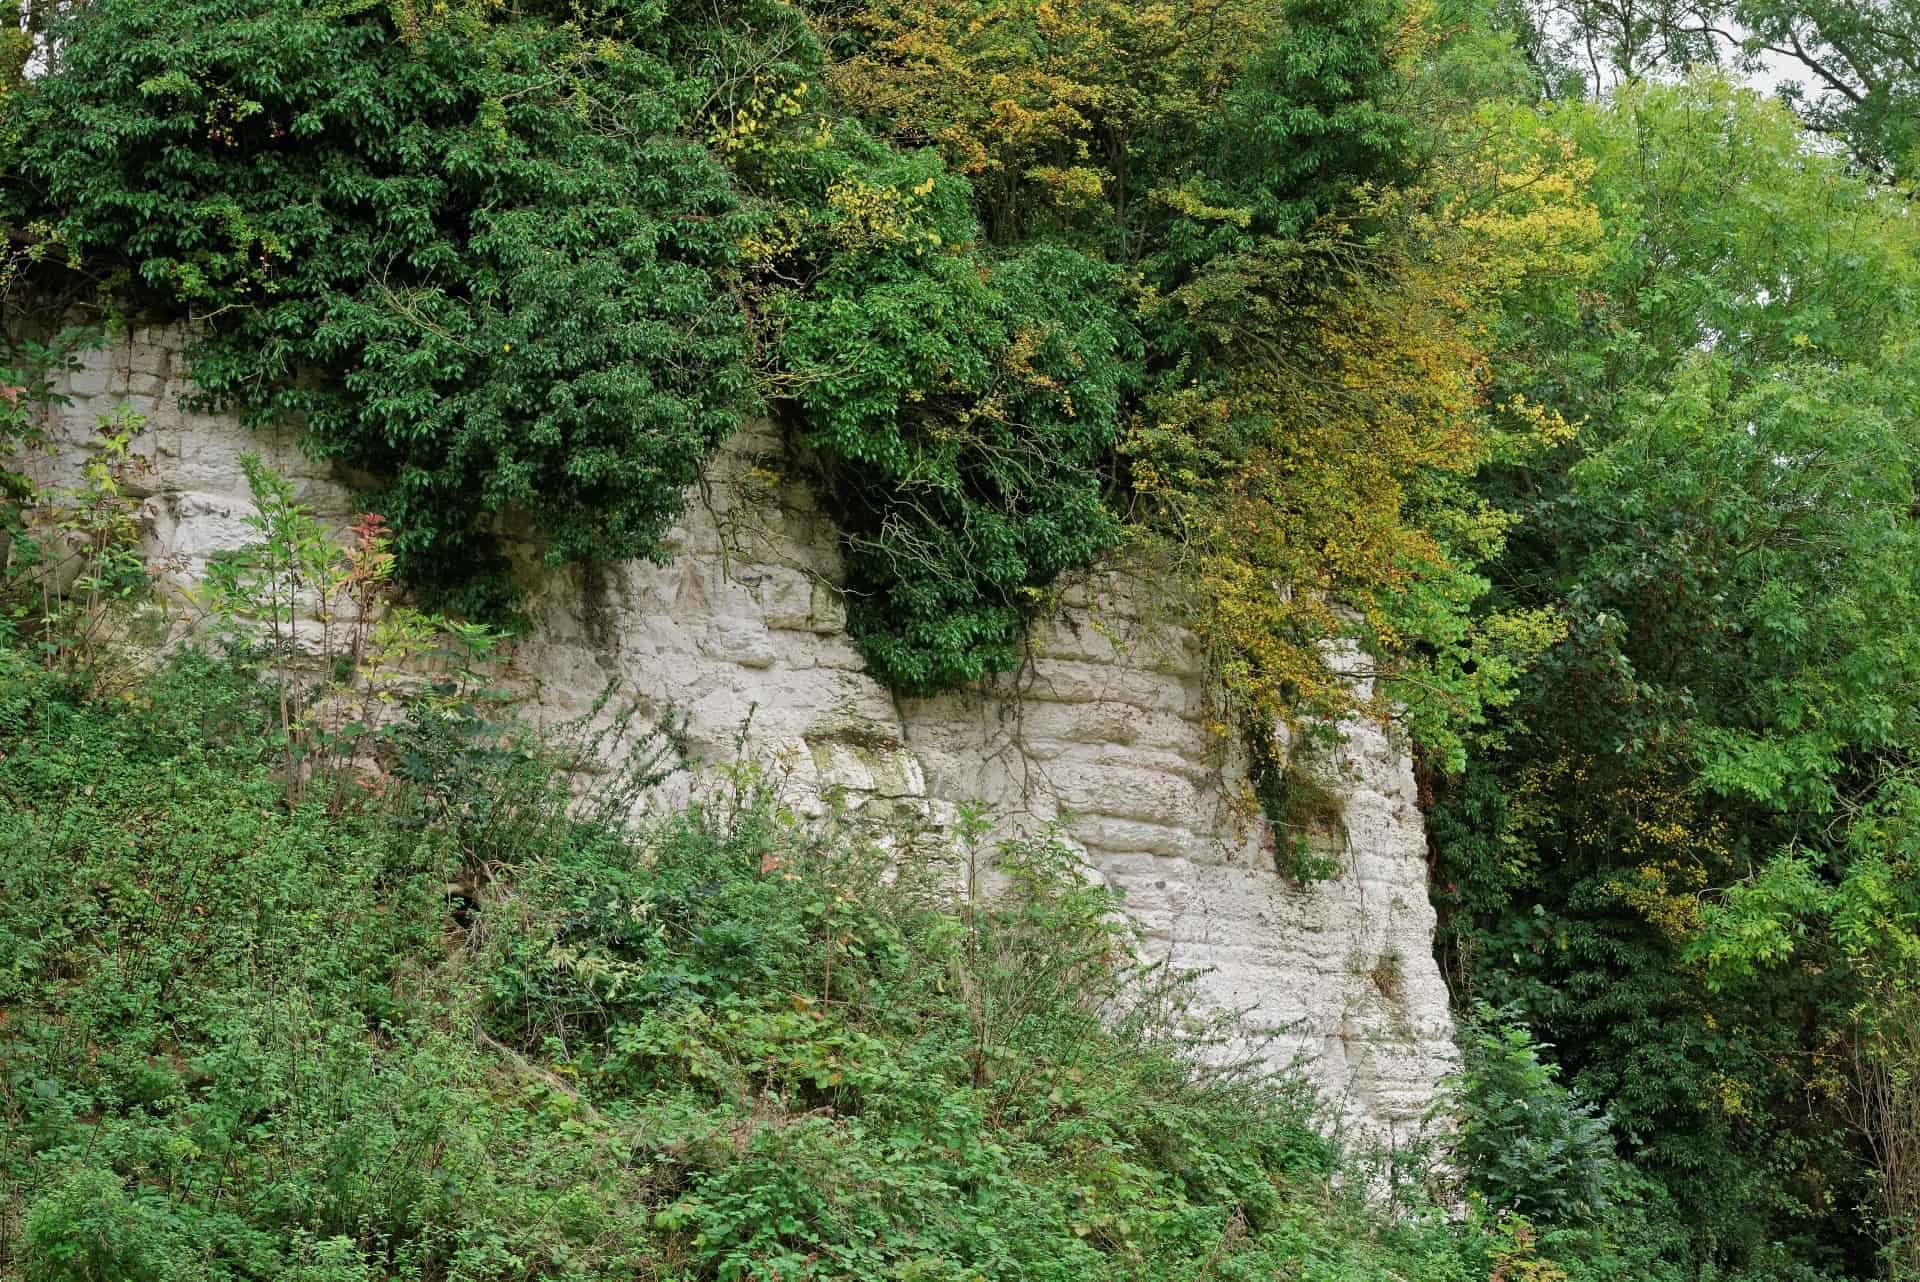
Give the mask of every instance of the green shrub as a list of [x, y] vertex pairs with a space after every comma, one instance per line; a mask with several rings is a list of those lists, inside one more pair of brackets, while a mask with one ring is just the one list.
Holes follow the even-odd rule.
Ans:
[[84, 1167], [69, 1174], [30, 1206], [24, 1222], [25, 1255], [35, 1276], [48, 1282], [105, 1282], [106, 1278], [134, 1282], [158, 1282], [181, 1275], [178, 1266], [188, 1255], [181, 1240], [182, 1225], [167, 1199], [146, 1191], [130, 1192], [118, 1176], [108, 1171]]
[[1524, 1027], [1482, 1007], [1464, 1033], [1462, 1068], [1451, 1081], [1443, 1108], [1449, 1111], [1455, 1124], [1453, 1151], [1472, 1189], [1496, 1207], [1515, 1210], [1548, 1223], [1575, 1224], [1590, 1223], [1609, 1209], [1613, 1184], [1624, 1176], [1613, 1150], [1608, 1120], [1558, 1082], [1558, 1067], [1540, 1058], [1542, 1049]]
[[932, 152], [896, 154], [843, 127], [840, 142], [807, 165], [822, 228], [781, 256], [780, 270], [809, 279], [809, 288], [775, 295], [772, 306], [798, 439], [844, 535], [850, 630], [877, 676], [905, 694], [927, 694], [1017, 666], [1019, 630], [1059, 574], [1087, 564], [1120, 537], [1105, 491], [1126, 395], [1139, 380], [1142, 356], [1116, 269], [1064, 245], [1042, 241], [999, 256], [982, 250], [967, 183], [945, 172]]
[[24, 137], [5, 194], [21, 223], [43, 218], [77, 264], [97, 264], [132, 301], [207, 319], [190, 368], [210, 403], [240, 405], [256, 423], [301, 425], [307, 449], [377, 475], [404, 572], [417, 582], [453, 586], [496, 564], [488, 536], [494, 517], [511, 507], [530, 513], [554, 560], [652, 554], [708, 456], [737, 423], [746, 384], [744, 327], [725, 280], [743, 224], [727, 179], [703, 147], [682, 138], [705, 91], [671, 62], [662, 12], [637, 2], [593, 6], [583, 23], [566, 4], [332, 5], [276, 0], [128, 0], [78, 9], [68, 22], [59, 73], [26, 83], [8, 106]]

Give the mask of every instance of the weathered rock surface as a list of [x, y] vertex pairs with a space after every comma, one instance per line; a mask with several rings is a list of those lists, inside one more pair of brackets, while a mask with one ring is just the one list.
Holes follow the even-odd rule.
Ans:
[[[986, 687], [927, 700], [898, 700], [869, 676], [844, 631], [833, 529], [802, 487], [784, 482], [755, 456], [767, 443], [744, 440], [729, 450], [670, 538], [670, 561], [540, 572], [529, 609], [536, 626], [511, 661], [540, 715], [558, 720], [586, 711], [610, 679], [641, 700], [683, 710], [696, 751], [724, 761], [751, 714], [750, 750], [776, 763], [796, 798], [915, 809], [942, 819], [960, 802], [985, 801], [1007, 827], [1057, 821], [1125, 900], [1155, 954], [1204, 971], [1199, 990], [1212, 1006], [1245, 1012], [1248, 1028], [1277, 1060], [1299, 1059], [1351, 1121], [1381, 1138], [1410, 1132], [1453, 1056], [1447, 998], [1430, 949], [1435, 917], [1426, 893], [1425, 843], [1409, 761], [1376, 726], [1347, 724], [1340, 759], [1347, 779], [1341, 874], [1304, 888], [1278, 875], [1266, 832], [1235, 814], [1240, 755], [1213, 728], [1200, 654], [1191, 637], [1157, 614], [1151, 579], [1114, 567], [1067, 586], [1059, 616], [1034, 628], [1026, 667]], [[181, 341], [170, 331], [139, 330], [113, 339], [67, 380], [42, 480], [71, 483], [98, 418], [125, 404], [147, 420], [134, 448], [152, 463], [139, 485], [149, 557], [189, 584], [213, 552], [250, 541], [241, 454], [254, 452], [291, 480], [321, 515], [344, 521], [352, 494], [327, 468], [304, 460], [291, 440], [181, 409]]]

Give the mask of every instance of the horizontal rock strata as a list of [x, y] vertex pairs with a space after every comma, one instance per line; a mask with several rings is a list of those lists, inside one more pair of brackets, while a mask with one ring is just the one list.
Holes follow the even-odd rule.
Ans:
[[[545, 719], [584, 714], [609, 681], [650, 707], [683, 712], [695, 751], [712, 761], [730, 758], [743, 723], [751, 746], [803, 804], [901, 807], [944, 820], [960, 802], [986, 802], [1004, 831], [1054, 822], [1123, 897], [1153, 955], [1201, 972], [1198, 992], [1210, 1008], [1243, 1012], [1250, 1037], [1276, 1062], [1298, 1061], [1358, 1128], [1382, 1138], [1410, 1133], [1453, 1055], [1446, 995], [1431, 952], [1434, 914], [1426, 894], [1425, 841], [1408, 758], [1374, 725], [1347, 724], [1339, 751], [1346, 829], [1336, 877], [1302, 888], [1277, 873], [1269, 835], [1234, 804], [1243, 767], [1236, 749], [1216, 731], [1199, 648], [1172, 620], [1157, 616], [1150, 584], [1116, 567], [1067, 585], [1055, 616], [1033, 629], [1025, 667], [984, 687], [931, 699], [899, 700], [871, 678], [845, 632], [833, 527], [801, 487], [779, 478], [769, 441], [747, 437], [728, 449], [670, 537], [669, 561], [537, 572], [529, 609], [535, 628], [512, 654], [512, 673]], [[126, 406], [146, 418], [134, 448], [150, 466], [137, 480], [148, 554], [179, 585], [191, 585], [213, 552], [247, 543], [250, 506], [238, 459], [251, 452], [288, 477], [321, 515], [345, 523], [352, 493], [327, 467], [305, 460], [291, 439], [182, 409], [182, 343], [174, 331], [141, 329], [111, 339], [66, 380], [40, 480], [72, 484], [98, 419]]]

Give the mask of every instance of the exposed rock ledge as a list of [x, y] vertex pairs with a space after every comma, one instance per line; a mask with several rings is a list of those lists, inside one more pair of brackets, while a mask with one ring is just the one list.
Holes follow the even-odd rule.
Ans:
[[[608, 681], [685, 711], [696, 749], [724, 760], [751, 709], [751, 750], [780, 759], [799, 797], [841, 788], [849, 798], [949, 812], [957, 801], [984, 800], [1010, 825], [1067, 815], [1064, 826], [1105, 880], [1122, 889], [1151, 949], [1184, 967], [1204, 968], [1201, 995], [1216, 1006], [1241, 1010], [1278, 1059], [1299, 1058], [1352, 1123], [1382, 1139], [1409, 1134], [1454, 1058], [1446, 993], [1431, 952], [1434, 915], [1426, 891], [1425, 841], [1409, 762], [1374, 725], [1344, 726], [1350, 775], [1342, 874], [1302, 890], [1277, 874], [1261, 833], [1241, 833], [1227, 805], [1238, 756], [1209, 728], [1209, 701], [1193, 639], [1152, 614], [1153, 584], [1113, 569], [1068, 586], [1061, 617], [1034, 628], [1026, 668], [985, 688], [928, 700], [897, 700], [868, 675], [843, 630], [832, 529], [803, 492], [753, 468], [750, 444], [736, 443], [671, 537], [673, 560], [547, 575], [530, 608], [537, 627], [513, 658], [544, 717], [581, 712]], [[255, 452], [291, 479], [322, 515], [345, 517], [350, 494], [327, 470], [302, 459], [290, 440], [181, 410], [180, 338], [171, 332], [142, 330], [114, 338], [63, 385], [73, 403], [57, 411], [47, 480], [69, 481], [99, 415], [124, 403], [148, 419], [135, 450], [151, 461], [143, 518], [151, 557], [191, 580], [212, 552], [247, 542], [248, 502], [238, 456]]]

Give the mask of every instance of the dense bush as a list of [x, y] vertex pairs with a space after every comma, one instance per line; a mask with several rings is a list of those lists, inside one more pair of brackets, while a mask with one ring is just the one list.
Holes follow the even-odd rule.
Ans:
[[1559, 1085], [1556, 1067], [1544, 1061], [1526, 1029], [1501, 1021], [1484, 1006], [1463, 1034], [1463, 1065], [1450, 1087], [1449, 1105], [1459, 1121], [1452, 1138], [1453, 1150], [1476, 1190], [1495, 1205], [1520, 1208], [1549, 1223], [1589, 1223], [1608, 1210], [1609, 1185], [1619, 1177], [1607, 1120]]
[[206, 323], [190, 367], [210, 402], [240, 405], [255, 422], [301, 424], [308, 449], [378, 476], [404, 568], [417, 582], [470, 583], [489, 566], [488, 519], [511, 506], [529, 512], [555, 558], [649, 554], [743, 404], [746, 338], [726, 277], [743, 224], [727, 177], [702, 146], [682, 137], [706, 90], [671, 59], [661, 14], [646, 4], [597, 5], [583, 24], [566, 5], [319, 6], [273, 0], [119, 0], [72, 14], [56, 73], [25, 85], [8, 103], [23, 127], [7, 202], [115, 291]]
[[[937, 268], [902, 271], [841, 266], [811, 294], [787, 304], [783, 351], [802, 384], [796, 399], [806, 416], [802, 440], [818, 453], [820, 471], [845, 534], [850, 626], [877, 675], [905, 693], [930, 693], [1016, 666], [1019, 629], [1044, 588], [1064, 571], [1086, 565], [1118, 539], [1119, 525], [1104, 499], [1109, 460], [1120, 435], [1121, 395], [1137, 375], [1137, 341], [1113, 298], [1114, 272], [1059, 246], [1038, 245], [996, 264], [944, 254]], [[873, 354], [839, 369], [849, 349]]]

